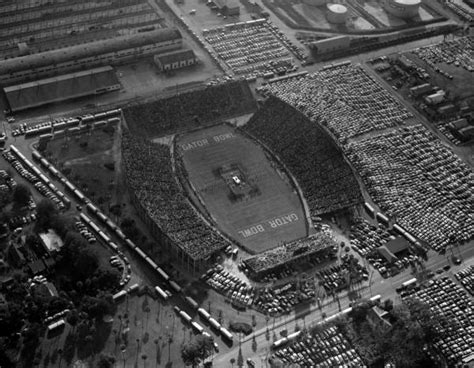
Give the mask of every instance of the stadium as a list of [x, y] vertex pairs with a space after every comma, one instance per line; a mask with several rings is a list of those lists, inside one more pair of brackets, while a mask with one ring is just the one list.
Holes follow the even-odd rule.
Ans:
[[[306, 241], [313, 233], [310, 217], [350, 210], [362, 202], [362, 197], [355, 176], [332, 138], [324, 129], [291, 106], [276, 98], [271, 98], [252, 116], [247, 124], [240, 128], [223, 123], [227, 118], [255, 111], [255, 102], [245, 82], [234, 82], [149, 103], [146, 108], [136, 106], [123, 109], [128, 129], [123, 135], [122, 148], [122, 163], [130, 194], [138, 213], [154, 234], [190, 271], [199, 271], [209, 264], [218, 253], [230, 245], [237, 245], [253, 255], [267, 256], [268, 252], [281, 253], [286, 244], [291, 244], [290, 262], [294, 254], [300, 257], [324, 250], [326, 241]], [[169, 144], [161, 144], [153, 138], [166, 135], [170, 137]], [[214, 103], [219, 95], [219, 109]], [[179, 109], [167, 110], [179, 105]], [[281, 136], [288, 137], [282, 143]]]

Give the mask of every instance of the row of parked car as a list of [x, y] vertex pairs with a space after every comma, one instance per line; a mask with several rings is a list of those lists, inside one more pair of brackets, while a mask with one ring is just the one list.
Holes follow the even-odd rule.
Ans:
[[78, 232], [91, 244], [95, 243], [97, 240], [97, 239], [92, 232], [90, 232], [86, 225], [82, 222], [80, 221], [76, 221], [75, 224], [75, 226]]
[[365, 366], [360, 356], [351, 346], [349, 342], [335, 326], [319, 331], [314, 331], [304, 336], [300, 333], [297, 340], [293, 343], [274, 352], [270, 358], [270, 362], [276, 366], [281, 363], [285, 368], [294, 365], [308, 367], [326, 368], [339, 367], [349, 367], [360, 368]]
[[216, 290], [224, 294], [230, 298], [232, 302], [239, 303], [246, 306], [250, 306], [253, 302], [254, 294], [253, 296], [254, 287], [241, 280], [236, 276], [223, 269], [222, 265], [218, 265], [213, 268], [209, 269], [201, 278], [206, 281], [206, 283]]
[[455, 274], [456, 279], [466, 288], [471, 295], [474, 295], [474, 265], [472, 265], [462, 270], [461, 270]]
[[401, 299], [408, 298], [415, 298], [420, 300], [428, 305], [434, 315], [433, 319], [439, 322], [435, 328], [440, 336], [433, 344], [436, 351], [442, 353], [449, 366], [458, 366], [464, 358], [471, 356], [474, 352], [474, 303], [468, 294], [448, 276], [445, 276], [440, 278], [428, 281], [427, 286], [423, 287], [418, 286], [410, 289], [406, 295]]

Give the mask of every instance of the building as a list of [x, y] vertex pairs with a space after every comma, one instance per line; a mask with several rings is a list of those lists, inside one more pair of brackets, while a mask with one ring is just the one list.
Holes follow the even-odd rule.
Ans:
[[326, 5], [327, 1], [328, 0], [302, 0], [303, 3], [310, 6], [321, 6]]
[[420, 6], [421, 4], [421, 0], [383, 0], [382, 3], [384, 10], [388, 13], [399, 18], [404, 19], [409, 19], [414, 17], [418, 15]]
[[323, 54], [328, 53], [335, 52], [348, 49], [350, 46], [350, 36], [337, 36], [317, 41], [311, 42], [309, 47], [317, 54]]
[[409, 248], [409, 244], [407, 240], [400, 236], [389, 241], [384, 245], [377, 248], [378, 253], [385, 258], [387, 262], [391, 264], [396, 262], [398, 259], [397, 255], [408, 250]]
[[374, 306], [368, 310], [367, 317], [368, 322], [374, 327], [384, 329], [388, 329], [391, 327], [391, 323], [388, 321], [389, 317], [389, 313], [381, 308], [377, 306]]
[[327, 4], [327, 10], [326, 17], [329, 23], [336, 24], [345, 24], [346, 20], [348, 16], [348, 11], [347, 7], [341, 4]]
[[185, 49], [183, 50], [178, 50], [156, 55], [155, 54], [154, 60], [156, 64], [160, 71], [167, 71], [174, 70], [193, 65], [198, 64], [198, 60], [192, 49]]
[[4, 88], [5, 94], [12, 112], [23, 110], [62, 101], [119, 90], [121, 87], [114, 70], [111, 66], [107, 66], [98, 68], [42, 79], [36, 81], [24, 83]]
[[429, 105], [435, 105], [439, 104], [444, 100], [446, 95], [445, 91], [441, 90], [440, 90], [435, 93], [427, 96], [426, 98], [425, 96], [425, 102]]
[[56, 233], [53, 229], [49, 229], [47, 233], [40, 233], [38, 234], [42, 244], [46, 252], [50, 253], [55, 251], [59, 251], [59, 249], [63, 246], [63, 242], [61, 238]]
[[418, 97], [427, 93], [430, 93], [433, 89], [433, 87], [428, 83], [423, 83], [425, 84], [418, 85], [410, 88], [410, 94], [414, 97]]
[[44, 52], [0, 61], [0, 85], [7, 86], [21, 82], [52, 76], [61, 73], [66, 73], [106, 65], [115, 65], [135, 60], [139, 57], [150, 56], [162, 52], [166, 52], [182, 48], [182, 36], [178, 29], [165, 28], [156, 30], [118, 37], [107, 40], [102, 40]]
[[35, 276], [41, 274], [43, 274], [46, 270], [46, 268], [43, 261], [40, 259], [27, 263], [27, 267], [30, 274], [30, 275]]
[[220, 13], [226, 16], [239, 16], [240, 14], [240, 8], [238, 0], [215, 0], [213, 1], [217, 8]]

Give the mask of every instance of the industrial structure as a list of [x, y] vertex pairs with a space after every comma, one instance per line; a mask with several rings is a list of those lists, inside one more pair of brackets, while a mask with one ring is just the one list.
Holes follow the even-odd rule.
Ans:
[[327, 4], [327, 14], [326, 14], [328, 22], [332, 23], [333, 24], [345, 24], [346, 20], [348, 16], [348, 11], [347, 7], [341, 4]]
[[239, 1], [237, 0], [214, 0], [213, 2], [217, 7], [219, 12], [224, 15], [227, 16], [237, 16], [240, 14], [240, 10]]
[[113, 39], [97, 41], [49, 51], [0, 61], [0, 85], [7, 86], [27, 81], [31, 81], [46, 77], [50, 77], [62, 73], [70, 73], [76, 71], [99, 66], [120, 64], [131, 60], [135, 60], [139, 57], [150, 56], [162, 52], [166, 52], [182, 48], [182, 36], [178, 29], [165, 28], [157, 30], [118, 37]]
[[314, 53], [318, 54], [322, 54], [344, 50], [348, 49], [350, 46], [350, 36], [341, 35], [343, 36], [338, 36], [311, 42], [309, 46]]
[[420, 4], [421, 6], [421, 0], [383, 0], [382, 4], [386, 12], [392, 15], [402, 19], [409, 19], [414, 17], [418, 15]]
[[4, 88], [5, 94], [12, 112], [15, 112], [52, 103], [93, 95], [119, 90], [121, 87], [114, 70], [111, 66], [102, 67], [58, 76], [20, 84]]
[[182, 50], [177, 50], [161, 54], [155, 55], [154, 60], [156, 64], [160, 71], [169, 71], [178, 69], [197, 64], [198, 60], [193, 50], [189, 49], [184, 49]]

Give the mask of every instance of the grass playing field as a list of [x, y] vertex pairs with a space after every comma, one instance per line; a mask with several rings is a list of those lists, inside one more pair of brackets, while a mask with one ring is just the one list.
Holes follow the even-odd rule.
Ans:
[[284, 242], [307, 236], [306, 219], [300, 198], [285, 174], [278, 170], [261, 147], [226, 124], [216, 126], [185, 134], [179, 137], [176, 143], [177, 157], [181, 156], [191, 186], [212, 217], [214, 222], [219, 229], [236, 240], [252, 253], [259, 253], [274, 247]]

